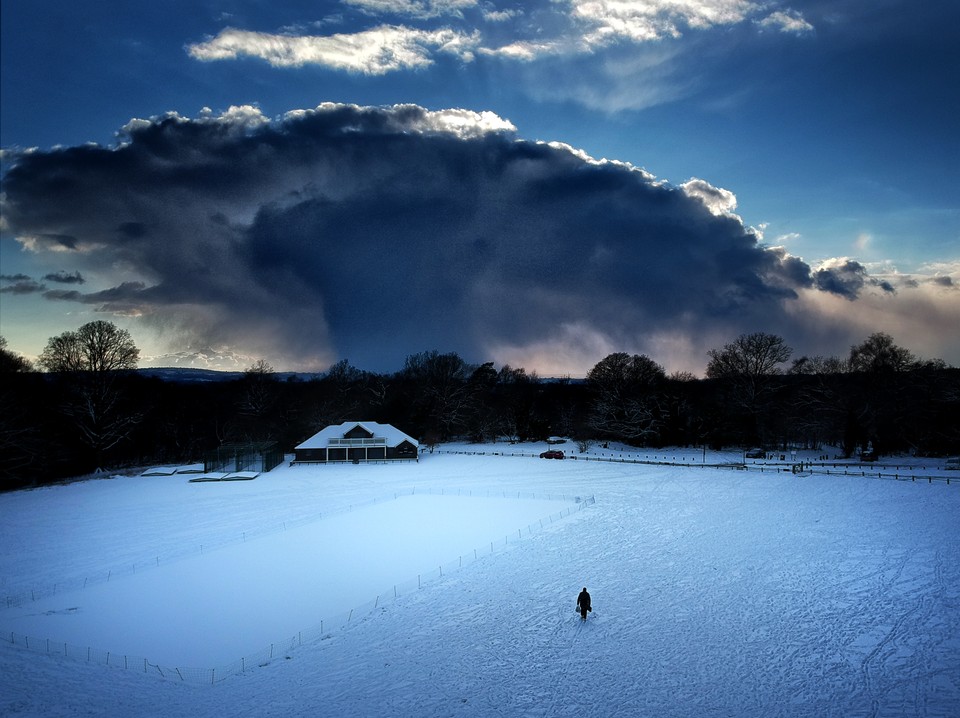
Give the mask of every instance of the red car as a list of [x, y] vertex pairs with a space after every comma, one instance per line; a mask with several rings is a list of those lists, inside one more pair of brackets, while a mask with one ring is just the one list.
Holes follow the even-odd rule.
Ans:
[[563, 450], [548, 450], [540, 454], [540, 458], [545, 459], [564, 459], [565, 457]]

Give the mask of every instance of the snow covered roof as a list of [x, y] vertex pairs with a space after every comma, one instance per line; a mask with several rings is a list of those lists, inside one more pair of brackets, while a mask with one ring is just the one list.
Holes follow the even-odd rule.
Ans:
[[420, 447], [418, 441], [391, 425], [370, 421], [348, 421], [338, 425], [332, 425], [327, 427], [298, 445], [294, 449], [313, 449], [328, 448], [331, 439], [341, 439], [350, 431], [359, 426], [376, 437], [385, 439], [387, 446], [394, 447], [406, 440], [416, 447]]

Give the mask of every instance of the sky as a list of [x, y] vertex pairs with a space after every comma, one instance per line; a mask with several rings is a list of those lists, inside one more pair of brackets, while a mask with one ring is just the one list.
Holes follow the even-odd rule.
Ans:
[[410, 354], [435, 350], [554, 375], [581, 376], [611, 351], [647, 354], [670, 371], [704, 372], [708, 351], [756, 330], [781, 335], [798, 356], [843, 356], [870, 334], [882, 330], [918, 356], [960, 365], [960, 97], [960, 6], [950, 1], [753, 2], [746, 0], [579, 0], [508, 3], [467, 0], [341, 0], [337, 2], [174, 2], [124, 5], [11, 0], [0, 7], [0, 139], [3, 178], [0, 229], [0, 333], [14, 352], [34, 359], [51, 337], [101, 318], [128, 329], [141, 351], [141, 364], [243, 368], [262, 358], [279, 370], [321, 371], [339, 359], [371, 371], [397, 371]]

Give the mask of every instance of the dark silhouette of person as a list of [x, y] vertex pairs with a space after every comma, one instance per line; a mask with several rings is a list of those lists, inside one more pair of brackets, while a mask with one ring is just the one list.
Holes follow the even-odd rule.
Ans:
[[585, 586], [578, 596], [577, 603], [577, 610], [580, 612], [582, 620], [585, 621], [588, 612], [592, 612], [591, 602], [591, 598]]

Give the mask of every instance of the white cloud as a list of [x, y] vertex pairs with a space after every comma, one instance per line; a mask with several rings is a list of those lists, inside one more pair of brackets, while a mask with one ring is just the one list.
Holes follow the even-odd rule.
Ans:
[[[383, 131], [422, 134], [447, 133], [462, 139], [478, 138], [490, 133], [515, 132], [517, 128], [509, 121], [490, 111], [475, 112], [471, 110], [456, 108], [431, 111], [412, 104], [399, 104], [382, 108], [370, 108], [326, 101], [315, 108], [290, 111], [283, 115], [280, 124], [292, 121], [303, 120], [313, 115], [334, 115], [346, 109], [361, 116], [366, 112], [376, 112]], [[357, 126], [356, 131], [362, 130]]]
[[484, 19], [489, 22], [505, 22], [522, 15], [523, 13], [522, 9], [496, 10], [486, 9], [483, 13]]
[[388, 14], [401, 15], [416, 18], [430, 18], [448, 15], [460, 15], [462, 11], [477, 6], [477, 0], [342, 0], [345, 4], [357, 7], [373, 15]]
[[801, 239], [800, 233], [795, 232], [791, 232], [777, 236], [775, 241], [779, 244], [784, 244], [789, 242], [793, 242]]
[[402, 69], [414, 69], [432, 64], [432, 54], [434, 50], [469, 59], [478, 42], [478, 35], [467, 35], [451, 29], [428, 31], [401, 26], [382, 25], [376, 28], [353, 34], [338, 34], [326, 36], [303, 36], [281, 35], [227, 28], [209, 41], [189, 46], [188, 51], [192, 57], [204, 61], [235, 59], [243, 55], [260, 58], [277, 67], [296, 67], [311, 64], [374, 75], [380, 75]]
[[569, 46], [563, 43], [552, 42], [517, 41], [497, 48], [479, 48], [478, 52], [485, 55], [502, 57], [519, 61], [532, 61], [544, 56], [558, 54], [569, 51]]
[[[653, 43], [629, 48], [620, 47], [586, 67], [575, 59], [558, 56], [556, 61], [532, 65], [527, 75], [528, 92], [538, 100], [572, 102], [607, 113], [614, 113], [624, 110], [641, 110], [675, 100], [690, 91], [695, 80], [681, 74], [678, 58], [682, 51], [677, 43]], [[563, 77], [563, 82], [556, 82], [558, 75]]]
[[800, 13], [792, 10], [774, 12], [765, 18], [756, 23], [763, 28], [770, 28], [777, 29], [781, 32], [798, 34], [802, 34], [814, 31], [814, 26], [805, 20]]
[[510, 122], [501, 118], [493, 112], [485, 111], [479, 113], [461, 109], [453, 109], [435, 112], [426, 112], [429, 128], [454, 134], [463, 139], [479, 136], [489, 132], [516, 131], [516, 127]]
[[687, 196], [697, 199], [703, 203], [711, 213], [717, 216], [735, 216], [733, 212], [737, 206], [737, 197], [732, 191], [712, 185], [704, 180], [693, 178], [687, 182], [679, 185]]
[[626, 39], [636, 42], [646, 42], [669, 37], [680, 37], [683, 26], [695, 29], [706, 29], [714, 26], [735, 24], [740, 22], [757, 9], [757, 5], [749, 0], [573, 0], [573, 17], [591, 25], [595, 28], [586, 34], [585, 39], [589, 45], [604, 45], [620, 39]]
[[239, 106], [231, 106], [219, 115], [214, 115], [210, 108], [203, 108], [199, 120], [218, 123], [226, 127], [239, 128], [244, 130], [255, 129], [268, 123], [269, 120], [258, 107], [251, 105], [243, 105]]

